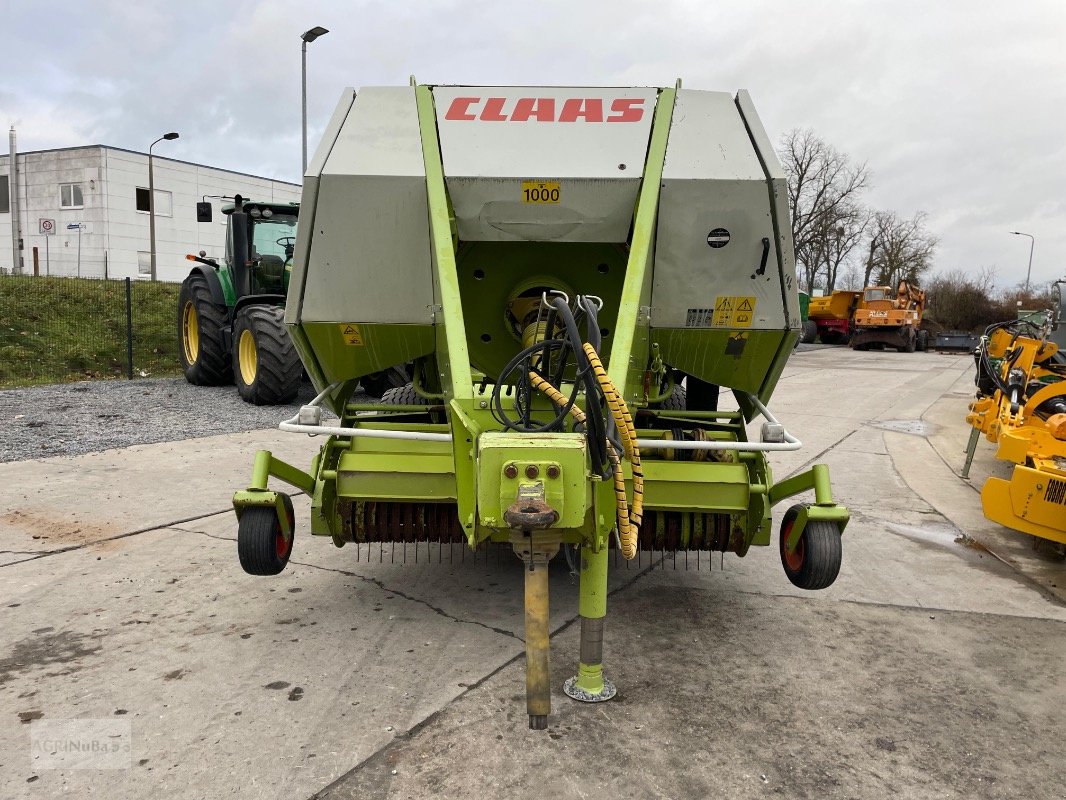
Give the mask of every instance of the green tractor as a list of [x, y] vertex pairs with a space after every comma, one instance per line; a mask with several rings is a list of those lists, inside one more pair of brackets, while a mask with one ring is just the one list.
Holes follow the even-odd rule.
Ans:
[[[189, 254], [186, 259], [197, 263], [181, 286], [177, 321], [179, 354], [186, 379], [194, 385], [216, 386], [236, 382], [241, 399], [257, 405], [289, 404], [297, 395], [304, 370], [284, 323], [284, 307], [291, 272], [299, 207], [298, 203], [272, 203], [247, 200], [238, 195], [221, 209], [228, 217], [225, 258], [222, 265], [202, 251], [198, 256]], [[361, 386], [368, 393], [379, 398], [390, 389], [405, 386], [409, 379], [406, 365], [400, 365], [362, 377]], [[211, 203], [197, 203], [198, 222], [212, 222]]]
[[[186, 256], [196, 264], [181, 286], [177, 321], [180, 359], [186, 379], [194, 385], [223, 385], [235, 381], [242, 400], [259, 405], [288, 404], [297, 396], [304, 369], [284, 324], [284, 307], [294, 250], [299, 204], [249, 201], [238, 195], [222, 209], [228, 218], [224, 264], [204, 254]], [[211, 205], [199, 202], [196, 214], [200, 222], [211, 222]]]

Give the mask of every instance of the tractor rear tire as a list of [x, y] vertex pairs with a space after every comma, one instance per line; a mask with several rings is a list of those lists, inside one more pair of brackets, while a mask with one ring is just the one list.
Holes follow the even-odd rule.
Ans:
[[790, 553], [786, 551], [786, 541], [801, 507], [793, 506], [788, 510], [781, 524], [779, 546], [782, 564], [789, 580], [797, 587], [808, 590], [824, 589], [833, 584], [838, 575], [842, 559], [841, 532], [835, 524], [825, 521], [809, 520], [794, 550]]
[[179, 356], [185, 377], [190, 384], [203, 386], [226, 385], [233, 381], [232, 364], [225, 343], [225, 331], [227, 327], [227, 312], [225, 307], [214, 304], [206, 279], [200, 274], [192, 273], [182, 283], [179, 295], [177, 319], [177, 331]]
[[239, 561], [245, 572], [252, 575], [276, 575], [283, 571], [289, 560], [293, 549], [295, 528], [295, 517], [291, 499], [286, 494], [282, 496], [292, 535], [286, 541], [274, 507], [250, 507], [244, 509], [239, 520], [237, 541]]
[[803, 323], [800, 342], [806, 344], [814, 343], [818, 335], [818, 330], [817, 323], [812, 320], [808, 320]]
[[238, 314], [234, 329], [233, 360], [233, 374], [241, 399], [256, 405], [277, 405], [290, 403], [298, 394], [303, 373], [302, 365], [292, 340], [284, 324], [284, 308], [264, 305], [251, 305], [243, 308]]

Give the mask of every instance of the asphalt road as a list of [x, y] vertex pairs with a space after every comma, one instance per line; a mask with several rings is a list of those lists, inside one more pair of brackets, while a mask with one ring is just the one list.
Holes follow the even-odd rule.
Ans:
[[[547, 733], [527, 730], [523, 696], [520, 562], [507, 552], [419, 551], [406, 553], [346, 548], [300, 535], [289, 570], [275, 579], [253, 579], [238, 568], [229, 495], [247, 479], [253, 450], [262, 446], [295, 463], [307, 463], [318, 442], [266, 430], [0, 465], [0, 796], [6, 797], [474, 797], [670, 797], [1049, 798], [1064, 797], [1066, 609], [1061, 599], [1064, 564], [1023, 537], [983, 523], [975, 490], [958, 477], [971, 361], [965, 356], [852, 352], [841, 347], [798, 351], [788, 367], [771, 407], [807, 447], [772, 459], [778, 480], [816, 460], [830, 465], [837, 496], [853, 510], [838, 583], [821, 593], [803, 593], [787, 583], [774, 547], [678, 569], [654, 561], [613, 569], [605, 648], [608, 674], [619, 685], [619, 698], [597, 706], [575, 705], [560, 692], [577, 659], [576, 584], [562, 561], [553, 562], [553, 713]], [[46, 769], [30, 738], [36, 724], [102, 718], [129, 727], [127, 769]], [[974, 472], [994, 470], [985, 447]]]

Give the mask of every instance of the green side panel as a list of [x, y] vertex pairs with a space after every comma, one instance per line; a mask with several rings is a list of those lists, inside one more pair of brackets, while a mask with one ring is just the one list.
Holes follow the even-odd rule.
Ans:
[[810, 296], [805, 292], [800, 291], [798, 294], [799, 304], [801, 319], [804, 323], [808, 320], [809, 316], [808, 316], [810, 300]]
[[[342, 453], [337, 466], [337, 492], [339, 497], [368, 500], [423, 501], [456, 501], [456, 491], [451, 443], [445, 442], [359, 438], [354, 438], [347, 452]], [[394, 426], [385, 423], [374, 423], [374, 427], [389, 428]], [[433, 426], [435, 432], [446, 432], [445, 426]]]
[[458, 254], [458, 273], [464, 319], [468, 322], [467, 343], [473, 367], [495, 379], [522, 345], [507, 314], [508, 301], [519, 296], [539, 296], [547, 288], [558, 288], [573, 298], [577, 294], [595, 295], [604, 300], [604, 306], [598, 319], [603, 336], [601, 356], [610, 350], [626, 267], [627, 252], [623, 246], [614, 244], [529, 242], [481, 242], [464, 244]]
[[304, 322], [292, 328], [297, 346], [305, 339], [310, 348], [327, 384], [342, 380], [349, 380], [433, 353], [434, 341], [434, 328], [430, 325], [388, 324], [380, 323]]
[[659, 344], [663, 360], [672, 367], [714, 384], [758, 395], [765, 401], [764, 389], [773, 369], [777, 367], [777, 374], [769, 385], [771, 392], [785, 361], [778, 358], [787, 339], [790, 347], [795, 336], [793, 332], [758, 330], [699, 328], [681, 328], [677, 329], [653, 329], [652, 340]]
[[657, 461], [649, 460], [642, 463], [645, 478], [644, 495], [645, 508], [656, 510], [702, 512], [747, 512], [749, 508], [749, 473], [746, 465], [735, 463]]

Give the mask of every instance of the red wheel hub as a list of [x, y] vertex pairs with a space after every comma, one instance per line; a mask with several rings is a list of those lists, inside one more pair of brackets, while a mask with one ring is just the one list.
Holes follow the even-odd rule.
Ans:
[[794, 549], [790, 551], [787, 545], [787, 541], [791, 534], [794, 521], [789, 521], [782, 533], [782, 551], [784, 560], [790, 571], [797, 572], [803, 567], [805, 552], [805, 545], [803, 537], [801, 536]]
[[287, 553], [288, 543], [279, 527], [275, 536], [276, 553], [279, 559], [284, 559]]

